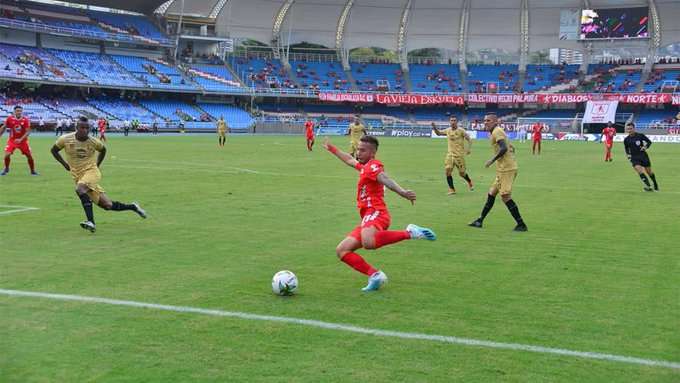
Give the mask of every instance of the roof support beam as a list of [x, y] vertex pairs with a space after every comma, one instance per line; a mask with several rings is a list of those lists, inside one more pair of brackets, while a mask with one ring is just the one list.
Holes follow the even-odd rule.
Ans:
[[398, 32], [397, 37], [397, 47], [396, 52], [401, 65], [402, 71], [408, 72], [408, 52], [406, 44], [407, 35], [408, 29], [408, 25], [412, 11], [412, 7], [414, 2], [413, 0], [407, 0], [405, 4], [401, 14]]
[[342, 64], [344, 70], [350, 70], [349, 59], [349, 54], [346, 50], [344, 46], [344, 38], [345, 28], [350, 16], [351, 10], [354, 4], [354, 0], [348, 0], [345, 5], [338, 19], [335, 41], [335, 46], [338, 57]]

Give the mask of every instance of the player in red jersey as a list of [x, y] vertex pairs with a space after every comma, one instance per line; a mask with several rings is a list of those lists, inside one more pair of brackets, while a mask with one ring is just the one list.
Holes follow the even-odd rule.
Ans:
[[10, 167], [11, 156], [17, 148], [24, 156], [26, 156], [30, 170], [31, 175], [37, 176], [38, 174], [35, 170], [34, 160], [32, 156], [31, 149], [28, 142], [28, 137], [30, 134], [30, 122], [28, 118], [22, 115], [23, 109], [18, 105], [14, 107], [14, 114], [7, 117], [4, 126], [0, 127], [0, 138], [5, 130], [9, 129], [9, 135], [6, 147], [5, 146], [4, 168], [0, 175], [1, 176], [8, 174]]
[[322, 145], [344, 163], [360, 172], [357, 194], [357, 205], [361, 219], [361, 223], [336, 246], [336, 253], [340, 260], [361, 273], [369, 276], [368, 283], [361, 291], [376, 291], [388, 280], [386, 275], [369, 264], [355, 251], [360, 248], [375, 249], [394, 243], [409, 239], [426, 239], [432, 241], [436, 239], [435, 233], [430, 229], [410, 224], [402, 231], [387, 231], [390, 224], [390, 215], [384, 201], [384, 191], [385, 187], [393, 191], [413, 204], [417, 198], [414, 191], [403, 189], [384, 172], [383, 164], [375, 158], [379, 144], [377, 139], [371, 136], [363, 136], [360, 140], [357, 151], [357, 160], [350, 155], [340, 150], [329, 142], [327, 137]]
[[99, 139], [104, 142], [106, 142], [106, 138], [105, 134], [107, 129], [108, 124], [107, 120], [103, 117], [101, 117], [98, 121]]
[[532, 127], [532, 139], [533, 143], [532, 150], [532, 154], [536, 154], [536, 150], [538, 147], [538, 153], [540, 156], [541, 150], [542, 133], [544, 129], [541, 123], [537, 121]]
[[305, 122], [305, 128], [306, 142], [308, 151], [311, 151], [315, 141], [314, 128], [315, 123], [311, 120], [309, 120]]
[[602, 134], [602, 141], [604, 142], [605, 150], [605, 157], [604, 162], [609, 162], [613, 161], [611, 151], [613, 144], [614, 137], [616, 134], [616, 130], [613, 126], [612, 122], [610, 121], [607, 126], [603, 129]]

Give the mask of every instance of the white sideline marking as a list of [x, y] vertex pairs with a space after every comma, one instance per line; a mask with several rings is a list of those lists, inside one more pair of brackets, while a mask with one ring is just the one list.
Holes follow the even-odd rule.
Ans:
[[0, 205], [0, 208], [10, 208], [11, 210], [0, 211], [0, 216], [4, 215], [8, 215], [27, 211], [32, 211], [41, 210], [38, 208], [32, 207], [18, 206], [4, 205]]
[[85, 296], [0, 289], [0, 294], [15, 297], [25, 297], [44, 298], [56, 300], [106, 304], [120, 306], [143, 308], [166, 311], [197, 314], [224, 317], [294, 324], [332, 330], [386, 337], [420, 340], [489, 348], [532, 352], [546, 354], [551, 354], [581, 358], [676, 369], [680, 369], [680, 362], [674, 362], [592, 352], [588, 352], [513, 343], [505, 343], [450, 336], [383, 330], [322, 321], [285, 317], [264, 315], [182, 306], [177, 306]]

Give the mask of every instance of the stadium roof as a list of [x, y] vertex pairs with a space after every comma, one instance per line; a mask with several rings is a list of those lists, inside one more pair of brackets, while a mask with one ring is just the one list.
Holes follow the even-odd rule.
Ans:
[[[118, 9], [141, 13], [149, 15], [153, 13], [159, 6], [165, 2], [164, 0], [66, 0], [72, 3]], [[194, 1], [203, 1], [201, 0], [186, 0], [187, 2]]]

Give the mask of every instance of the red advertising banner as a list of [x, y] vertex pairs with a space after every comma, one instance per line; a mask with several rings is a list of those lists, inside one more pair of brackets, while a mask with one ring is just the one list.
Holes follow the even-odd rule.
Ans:
[[344, 93], [327, 92], [318, 94], [321, 101], [342, 102], [364, 102], [368, 103], [375, 102], [381, 104], [409, 104], [414, 105], [447, 104], [462, 105], [466, 102], [475, 103], [513, 104], [522, 103], [557, 104], [582, 103], [589, 101], [617, 101], [628, 104], [663, 104], [671, 102], [675, 105], [680, 105], [680, 95], [673, 95], [669, 93], [630, 93], [626, 94], [612, 93], [571, 93], [549, 94], [478, 94], [474, 93], [465, 95], [436, 95], [414, 94]]
[[433, 104], [450, 104], [463, 105], [465, 101], [464, 97], [461, 95], [432, 95], [410, 94], [376, 94], [376, 101], [381, 104], [416, 104], [420, 105]]
[[374, 94], [358, 93], [319, 93], [319, 99], [323, 101], [340, 102], [374, 102]]
[[534, 103], [538, 102], [539, 96], [538, 94], [467, 94], [467, 102], [480, 103], [497, 103], [501, 104], [506, 103]]
[[680, 105], [680, 95], [673, 95], [672, 98], [672, 104], [675, 105]]

